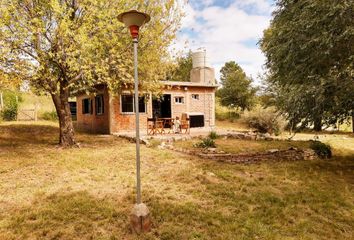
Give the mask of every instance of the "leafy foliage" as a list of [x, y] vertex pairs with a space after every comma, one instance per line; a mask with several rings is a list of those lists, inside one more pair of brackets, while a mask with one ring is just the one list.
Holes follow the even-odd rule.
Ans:
[[16, 120], [18, 111], [18, 106], [20, 101], [21, 103], [21, 98], [17, 92], [7, 90], [3, 92], [3, 95], [4, 107], [1, 111], [1, 118], [6, 121], [11, 121]]
[[319, 141], [312, 141], [310, 147], [310, 148], [314, 150], [319, 157], [324, 159], [325, 158], [331, 158], [332, 156], [331, 146], [326, 144]]
[[132, 42], [125, 26], [116, 19], [118, 14], [129, 9], [139, 9], [149, 13], [152, 17], [151, 22], [141, 29], [139, 56], [139, 70], [141, 78], [141, 86], [146, 90], [155, 90], [159, 80], [164, 78], [165, 70], [165, 59], [168, 59], [168, 46], [174, 38], [178, 27], [181, 14], [178, 4], [173, 0], [153, 0], [149, 1], [137, 0], [133, 1], [103, 0], [64, 0], [34, 1], [0, 0], [0, 57], [0, 69], [7, 74], [18, 73], [23, 79], [27, 79], [38, 92], [44, 92], [51, 95], [58, 114], [60, 125], [60, 144], [65, 145], [71, 145], [75, 144], [68, 99], [71, 94], [80, 90], [87, 91], [95, 85], [101, 83], [106, 83], [112, 91], [117, 91], [133, 83]]
[[221, 105], [219, 97], [216, 97], [215, 117], [218, 120], [222, 120], [220, 121], [227, 120], [233, 122], [241, 117], [240, 112], [240, 111], [234, 108], [226, 107]]
[[281, 116], [274, 109], [270, 108], [259, 108], [249, 112], [247, 112], [244, 117], [246, 122], [250, 128], [255, 128], [258, 132], [263, 133], [275, 134], [276, 135], [280, 134], [284, 127], [284, 123]]
[[190, 71], [191, 71], [193, 67], [192, 64], [192, 52], [190, 51], [185, 55], [184, 55], [177, 57], [176, 65], [173, 69], [173, 70], [168, 73], [168, 80], [175, 81], [190, 81]]
[[56, 121], [58, 120], [58, 116], [56, 111], [45, 111], [45, 113], [44, 111], [40, 117], [41, 119], [51, 121]]
[[242, 111], [246, 109], [251, 109], [254, 104], [255, 96], [257, 89], [251, 86], [252, 79], [248, 78], [245, 73], [239, 65], [233, 61], [226, 63], [225, 64], [220, 71], [221, 75], [220, 79], [222, 84], [222, 88], [217, 92], [218, 97], [220, 97], [220, 101], [223, 106], [227, 106], [231, 108], [238, 108], [242, 110]]
[[215, 131], [211, 131], [208, 136], [210, 139], [214, 139], [214, 140], [218, 138], [219, 137], [217, 133]]
[[216, 146], [214, 139], [213, 139], [209, 137], [205, 138], [203, 138], [200, 142], [196, 143], [195, 146], [201, 148], [215, 148]]
[[353, 45], [354, 39], [354, 33], [353, 29], [354, 23], [354, 2], [350, 0], [336, 1], [306, 0], [302, 1], [288, 0], [278, 0], [277, 5], [271, 25], [264, 33], [261, 43], [261, 47], [267, 58], [266, 66], [268, 70], [267, 81], [270, 90], [273, 94], [275, 104], [286, 116], [293, 126], [305, 126], [314, 124], [316, 130], [320, 130], [323, 123], [332, 124], [338, 120], [342, 121], [352, 114], [354, 107], [354, 49]]

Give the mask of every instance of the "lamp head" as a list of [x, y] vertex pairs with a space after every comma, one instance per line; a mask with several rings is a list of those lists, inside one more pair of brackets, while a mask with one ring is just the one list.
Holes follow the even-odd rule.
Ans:
[[139, 27], [140, 27], [144, 24], [150, 21], [150, 17], [148, 14], [134, 10], [130, 10], [132, 11], [125, 12], [118, 15], [118, 20], [123, 23], [125, 24], [125, 26], [129, 28], [132, 36], [134, 38], [138, 38], [139, 32]]

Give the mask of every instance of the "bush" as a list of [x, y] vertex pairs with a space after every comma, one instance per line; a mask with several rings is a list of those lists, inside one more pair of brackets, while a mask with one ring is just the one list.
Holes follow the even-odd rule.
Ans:
[[3, 93], [4, 107], [1, 112], [1, 118], [6, 121], [11, 121], [16, 120], [18, 111], [18, 105], [20, 104], [18, 103], [22, 101], [21, 97], [19, 97], [17, 93], [13, 91], [4, 91]]
[[205, 148], [215, 148], [216, 146], [215, 141], [212, 139], [208, 137], [208, 138], [201, 139], [203, 140], [195, 145], [196, 147]]
[[17, 116], [18, 110], [17, 106], [11, 106], [9, 107], [4, 107], [4, 108], [1, 113], [1, 118], [6, 121], [12, 121], [16, 120]]
[[217, 133], [215, 131], [211, 131], [208, 136], [210, 139], [217, 139], [218, 137]]
[[323, 159], [327, 159], [332, 157], [332, 153], [330, 145], [325, 144], [319, 141], [312, 141], [310, 145], [310, 148], [314, 150], [319, 157]]
[[255, 128], [258, 132], [262, 133], [266, 133], [278, 135], [281, 133], [284, 128], [285, 124], [285, 122], [280, 115], [276, 113], [274, 109], [268, 108], [259, 108], [259, 109], [249, 112], [245, 113], [245, 117], [244, 117], [246, 124], [251, 128]]
[[220, 121], [228, 120], [232, 122], [240, 118], [240, 113], [235, 109], [231, 109], [227, 107], [221, 105], [220, 102], [219, 97], [218, 99], [217, 97], [216, 102], [215, 116], [217, 120], [222, 120]]
[[40, 118], [44, 120], [53, 121], [57, 121], [58, 119], [58, 118], [57, 114], [55, 110], [51, 111], [47, 111], [42, 113]]

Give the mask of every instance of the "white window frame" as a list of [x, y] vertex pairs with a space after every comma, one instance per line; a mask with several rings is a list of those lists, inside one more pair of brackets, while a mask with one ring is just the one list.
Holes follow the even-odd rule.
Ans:
[[[175, 96], [174, 99], [174, 103], [177, 104], [184, 104], [185, 103], [185, 99], [184, 96]], [[177, 101], [177, 99], [181, 99], [181, 102]]]
[[[131, 115], [135, 114], [135, 96], [134, 94], [124, 93], [122, 94], [120, 94], [120, 113], [123, 115]], [[123, 112], [122, 107], [122, 96], [125, 95], [132, 96], [133, 98], [133, 112]], [[145, 101], [145, 107], [144, 112], [138, 112], [141, 114], [146, 114], [147, 112], [147, 104]], [[142, 96], [145, 98], [146, 98], [146, 96]], [[139, 98], [141, 97], [140, 95]]]

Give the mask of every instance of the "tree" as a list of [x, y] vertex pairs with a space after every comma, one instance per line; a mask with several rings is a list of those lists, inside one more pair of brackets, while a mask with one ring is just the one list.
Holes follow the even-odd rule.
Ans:
[[168, 54], [168, 46], [174, 38], [179, 24], [180, 16], [179, 5], [173, 0], [154, 0], [148, 1], [138, 0], [134, 1], [122, 0], [54, 0], [43, 1], [29, 0], [24, 1], [12, 0], [0, 0], [0, 36], [1, 50], [0, 65], [2, 70], [6, 72], [22, 72], [24, 77], [38, 91], [50, 94], [54, 103], [59, 118], [60, 132], [59, 143], [63, 146], [71, 146], [76, 144], [68, 100], [71, 93], [80, 90], [86, 90], [98, 83], [106, 83], [115, 92], [123, 86], [133, 82], [132, 72], [132, 43], [126, 28], [117, 19], [118, 13], [131, 9], [141, 9], [152, 15], [152, 21], [143, 28], [139, 51], [141, 83], [146, 89], [152, 88], [157, 85], [157, 80], [164, 78], [165, 69], [163, 60]]
[[192, 69], [192, 52], [190, 51], [185, 55], [184, 55], [177, 57], [176, 61], [176, 65], [174, 67], [172, 71], [170, 71], [168, 78], [172, 81], [190, 81], [190, 72]]
[[221, 75], [220, 79], [222, 84], [222, 88], [218, 90], [217, 94], [220, 98], [221, 104], [228, 107], [232, 106], [238, 108], [242, 110], [249, 109], [254, 105], [255, 95], [258, 90], [251, 85], [252, 81], [251, 78], [247, 77], [245, 73], [239, 65], [233, 61], [225, 63], [225, 64], [220, 71]]
[[323, 123], [330, 124], [338, 120], [343, 121], [350, 116], [354, 110], [354, 30], [354, 2], [350, 0], [337, 1], [307, 0], [300, 1], [294, 0], [278, 0], [276, 9], [273, 14], [271, 25], [264, 33], [261, 43], [261, 47], [267, 58], [266, 66], [268, 70], [267, 82], [277, 96], [277, 105], [280, 110], [287, 114], [289, 121], [314, 124], [314, 130], [320, 131]]

